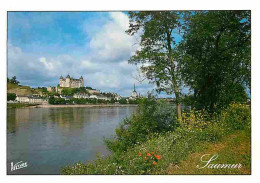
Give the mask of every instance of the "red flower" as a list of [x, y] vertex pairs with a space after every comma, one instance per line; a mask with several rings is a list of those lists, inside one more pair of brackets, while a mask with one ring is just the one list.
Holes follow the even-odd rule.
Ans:
[[161, 157], [162, 156], [158, 155], [156, 156], [157, 160], [161, 159]]
[[138, 156], [141, 157], [142, 155], [140, 152]]
[[154, 152], [151, 153], [154, 154]]
[[151, 156], [151, 154], [149, 153], [147, 153], [147, 156]]
[[153, 165], [156, 165], [157, 164], [154, 160], [153, 163]]

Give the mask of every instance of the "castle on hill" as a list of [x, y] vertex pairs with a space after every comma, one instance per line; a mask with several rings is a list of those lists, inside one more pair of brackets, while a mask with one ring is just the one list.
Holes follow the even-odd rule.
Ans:
[[69, 73], [66, 77], [67, 78], [63, 78], [62, 75], [59, 80], [59, 86], [62, 87], [73, 88], [77, 88], [84, 87], [84, 80], [82, 76], [78, 79], [73, 79], [75, 78], [70, 77]]

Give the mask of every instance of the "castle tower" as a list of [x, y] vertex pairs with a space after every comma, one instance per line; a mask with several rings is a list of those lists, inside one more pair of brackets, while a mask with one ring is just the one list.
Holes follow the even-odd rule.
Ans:
[[69, 73], [66, 77], [65, 83], [65, 87], [71, 87], [70, 77]]
[[80, 80], [81, 82], [80, 87], [84, 87], [84, 80], [82, 76], [81, 75]]
[[64, 79], [62, 75], [61, 74], [59, 81], [59, 83], [60, 87], [64, 87]]

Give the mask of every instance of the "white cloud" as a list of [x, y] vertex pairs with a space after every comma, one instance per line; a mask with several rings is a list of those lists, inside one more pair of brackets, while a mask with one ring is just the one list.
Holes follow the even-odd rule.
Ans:
[[39, 57], [39, 61], [50, 71], [54, 69], [54, 67], [52, 63], [51, 62], [47, 62], [45, 57], [41, 57], [40, 59]]
[[109, 15], [111, 19], [106, 23], [104, 25], [100, 30], [93, 35], [91, 40], [89, 44], [91, 49], [93, 49], [96, 57], [101, 60], [106, 61], [120, 61], [120, 59], [128, 59], [136, 48], [138, 46], [133, 46], [136, 42], [135, 38], [126, 34], [125, 32], [127, 29], [129, 24], [129, 20], [126, 14], [125, 14], [121, 12], [110, 12]]

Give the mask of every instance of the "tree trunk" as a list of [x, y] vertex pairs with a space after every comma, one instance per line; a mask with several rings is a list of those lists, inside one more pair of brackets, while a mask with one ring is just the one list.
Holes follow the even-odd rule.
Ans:
[[181, 110], [182, 112], [181, 105], [180, 103], [179, 103], [176, 104], [177, 110], [177, 117], [180, 122], [182, 122], [182, 117]]
[[173, 90], [176, 92], [174, 92], [176, 97], [176, 105], [177, 119], [180, 121], [178, 122], [182, 122], [182, 115], [181, 111], [182, 113], [180, 98], [179, 94], [179, 90], [177, 89]]

